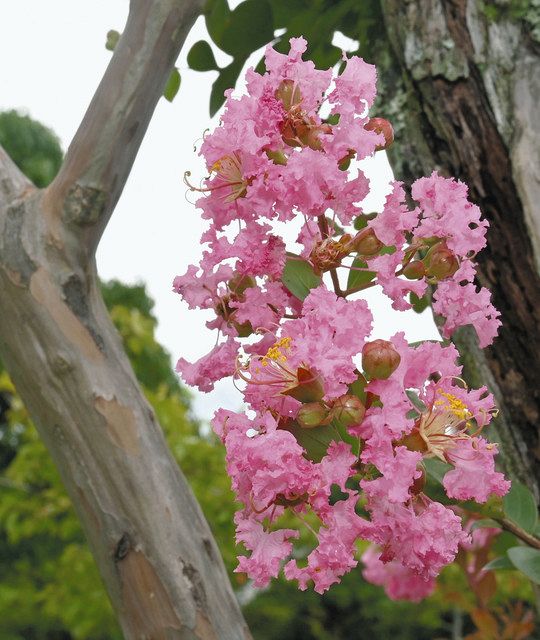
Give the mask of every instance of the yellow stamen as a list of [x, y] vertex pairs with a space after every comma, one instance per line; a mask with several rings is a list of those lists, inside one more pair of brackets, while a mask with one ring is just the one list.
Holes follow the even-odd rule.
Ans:
[[287, 362], [287, 356], [282, 352], [290, 349], [291, 337], [284, 337], [277, 341], [273, 346], [269, 348], [266, 354], [262, 359], [261, 362], [263, 366], [267, 366], [270, 360], [277, 362]]
[[472, 415], [464, 402], [452, 394], [445, 392], [438, 388], [438, 393], [446, 399], [439, 399], [434, 404], [442, 407], [462, 420], [466, 420], [470, 419]]

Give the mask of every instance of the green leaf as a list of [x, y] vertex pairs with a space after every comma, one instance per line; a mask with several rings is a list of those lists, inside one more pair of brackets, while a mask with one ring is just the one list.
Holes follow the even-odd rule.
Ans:
[[205, 19], [206, 27], [211, 39], [219, 46], [221, 47], [221, 40], [224, 32], [230, 23], [232, 13], [230, 10], [227, 0], [213, 0], [208, 2], [205, 11]]
[[443, 477], [452, 467], [437, 459], [433, 458], [426, 458], [423, 462], [427, 472], [429, 476], [437, 481], [442, 484]]
[[535, 499], [533, 495], [526, 486], [518, 482], [513, 482], [510, 490], [503, 500], [503, 506], [506, 516], [517, 524], [523, 529], [529, 533], [533, 533], [537, 525], [538, 517], [538, 513]]
[[114, 30], [110, 30], [107, 32], [106, 39], [105, 48], [110, 51], [114, 51], [115, 48], [119, 40], [121, 35], [118, 31]]
[[348, 393], [357, 396], [365, 405], [367, 393], [365, 389], [367, 382], [366, 378], [362, 374], [358, 374], [357, 378], [348, 388]]
[[239, 56], [246, 57], [254, 51], [270, 42], [274, 36], [273, 17], [271, 8], [267, 0], [245, 0], [233, 11], [226, 27], [221, 35], [219, 46], [227, 53], [235, 57]]
[[413, 292], [411, 292], [409, 297], [412, 308], [416, 313], [422, 313], [429, 305], [429, 297], [426, 295], [419, 297]]
[[358, 448], [358, 439], [350, 436], [345, 427], [339, 427], [334, 423], [313, 428], [302, 428], [296, 422], [292, 422], [284, 428], [293, 434], [300, 445], [305, 449], [307, 458], [315, 462], [319, 462], [326, 454], [330, 443], [334, 441], [338, 442], [343, 441], [351, 445], [352, 450], [356, 455]]
[[513, 565], [518, 569], [532, 581], [540, 585], [540, 550], [529, 547], [520, 546], [509, 549], [507, 553]]
[[496, 558], [491, 561], [482, 568], [487, 571], [491, 570], [514, 569], [515, 568], [508, 556], [504, 555]]
[[353, 261], [352, 265], [353, 269], [350, 269], [347, 284], [347, 289], [352, 289], [369, 283], [376, 277], [376, 272], [372, 271], [361, 271], [355, 270], [355, 268], [362, 269], [366, 269], [367, 264], [361, 257], [357, 256]]
[[164, 90], [163, 96], [171, 103], [178, 92], [181, 82], [181, 77], [179, 72], [177, 68], [174, 68], [170, 75]]
[[221, 69], [220, 74], [213, 84], [210, 99], [210, 117], [214, 116], [215, 114], [223, 104], [225, 100], [224, 91], [234, 87], [237, 79], [246, 59], [236, 59], [229, 65]]
[[294, 256], [288, 256], [285, 265], [282, 277], [282, 282], [289, 291], [300, 300], [304, 300], [312, 289], [320, 285], [322, 279], [320, 275], [315, 274], [311, 265], [304, 259]]
[[471, 531], [474, 531], [475, 529], [484, 528], [496, 528], [500, 529], [500, 525], [498, 523], [491, 519], [482, 519], [474, 522], [471, 527]]
[[196, 71], [205, 72], [203, 71], [217, 70], [218, 68], [213, 52], [208, 42], [201, 40], [193, 45], [187, 55], [187, 61], [190, 68]]

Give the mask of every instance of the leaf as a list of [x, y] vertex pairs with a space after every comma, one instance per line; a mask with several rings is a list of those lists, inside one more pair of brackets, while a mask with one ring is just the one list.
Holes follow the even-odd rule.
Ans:
[[239, 56], [246, 57], [254, 51], [270, 42], [274, 36], [273, 17], [271, 8], [267, 0], [245, 0], [234, 9], [222, 34], [218, 44], [226, 53], [235, 57]]
[[190, 68], [196, 71], [205, 72], [203, 71], [217, 70], [218, 68], [213, 52], [208, 42], [201, 40], [193, 45], [187, 55], [187, 61]]
[[357, 379], [353, 383], [349, 385], [348, 389], [348, 393], [357, 396], [365, 405], [367, 394], [365, 388], [367, 381], [365, 377], [359, 373]]
[[481, 637], [485, 640], [496, 640], [499, 636], [499, 630], [497, 620], [488, 610], [481, 608], [478, 608], [471, 610], [470, 614], [473, 621], [476, 626], [481, 633], [480, 637]]
[[304, 259], [294, 256], [289, 256], [286, 261], [282, 277], [282, 282], [289, 291], [300, 300], [304, 300], [312, 289], [320, 285], [322, 277], [314, 273], [312, 266]]
[[114, 30], [110, 30], [107, 32], [106, 39], [105, 48], [110, 51], [114, 51], [115, 48], [119, 40], [121, 35], [118, 31]]
[[[377, 272], [371, 271], [360, 271], [351, 269], [349, 273], [347, 284], [347, 289], [352, 289], [370, 283], [375, 277]], [[351, 266], [354, 268], [364, 269], [367, 267], [367, 263], [361, 258], [358, 255], [353, 261]]]
[[224, 92], [228, 89], [234, 87], [237, 79], [244, 65], [245, 59], [236, 59], [226, 67], [222, 68], [218, 77], [213, 84], [210, 99], [210, 117], [214, 116], [215, 114], [223, 104], [225, 100]]
[[205, 19], [206, 27], [211, 39], [219, 46], [221, 46], [221, 40], [224, 32], [230, 23], [232, 13], [229, 8], [227, 0], [213, 0], [208, 2], [205, 11]]
[[413, 292], [411, 292], [409, 298], [413, 310], [417, 313], [422, 313], [429, 305], [429, 297], [426, 295], [419, 297]]
[[170, 75], [164, 90], [163, 96], [171, 103], [178, 92], [181, 82], [181, 77], [179, 72], [177, 68], [174, 68]]
[[494, 520], [488, 519], [480, 519], [482, 520], [478, 520], [473, 523], [470, 530], [473, 531], [480, 528], [496, 528], [500, 529], [500, 525], [496, 522]]
[[451, 466], [439, 460], [432, 458], [426, 458], [423, 462], [427, 472], [429, 476], [437, 481], [442, 484], [443, 477], [450, 469], [451, 471]]
[[487, 571], [494, 570], [500, 570], [513, 569], [515, 568], [510, 559], [507, 555], [506, 555], [495, 558], [484, 566], [483, 570]]
[[513, 565], [531, 580], [537, 584], [540, 584], [540, 550], [522, 546], [509, 549], [507, 553]]
[[538, 517], [538, 513], [535, 499], [533, 495], [526, 486], [518, 482], [513, 482], [510, 490], [503, 500], [503, 506], [506, 516], [517, 524], [523, 529], [529, 533], [533, 533], [537, 525]]

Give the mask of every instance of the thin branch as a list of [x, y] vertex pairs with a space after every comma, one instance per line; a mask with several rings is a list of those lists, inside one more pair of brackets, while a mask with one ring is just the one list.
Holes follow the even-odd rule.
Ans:
[[74, 231], [80, 229], [90, 257], [94, 251], [122, 192], [150, 120], [186, 37], [195, 19], [202, 10], [203, 0], [132, 0], [125, 30], [117, 45], [111, 61], [68, 150], [60, 172], [46, 193], [47, 208], [59, 222], [60, 217]]
[[500, 524], [503, 529], [512, 533], [528, 545], [536, 549], [540, 549], [540, 539], [530, 534], [524, 530], [512, 521], [506, 518], [502, 517], [503, 518], [493, 518], [496, 522]]

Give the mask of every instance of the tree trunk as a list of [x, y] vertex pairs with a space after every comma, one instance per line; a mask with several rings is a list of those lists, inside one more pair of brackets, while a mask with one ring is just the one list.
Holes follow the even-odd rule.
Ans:
[[462, 351], [467, 380], [474, 385], [487, 383], [495, 394], [501, 412], [496, 422], [496, 437], [501, 444], [504, 465], [509, 474], [527, 483], [540, 499], [540, 279], [539, 275], [540, 255], [540, 47], [537, 41], [540, 19], [534, 10], [512, 0], [493, 2], [469, 0], [380, 0], [388, 41], [382, 72], [381, 111], [395, 124], [397, 144], [388, 151], [397, 178], [408, 181], [437, 169], [445, 175], [455, 176], [469, 184], [471, 199], [479, 205], [490, 224], [487, 248], [479, 255], [479, 283], [491, 289], [495, 306], [501, 311], [503, 325], [493, 347], [480, 351], [472, 330], [460, 330], [454, 339]]
[[44, 192], [33, 187], [0, 148], [0, 355], [58, 468], [77, 511], [126, 638], [202, 640], [250, 638], [208, 525], [169, 451], [153, 412], [142, 393], [101, 299], [93, 257], [98, 241], [119, 197], [156, 104], [189, 29], [200, 9], [200, 0], [132, 0], [127, 27], [55, 181]]

